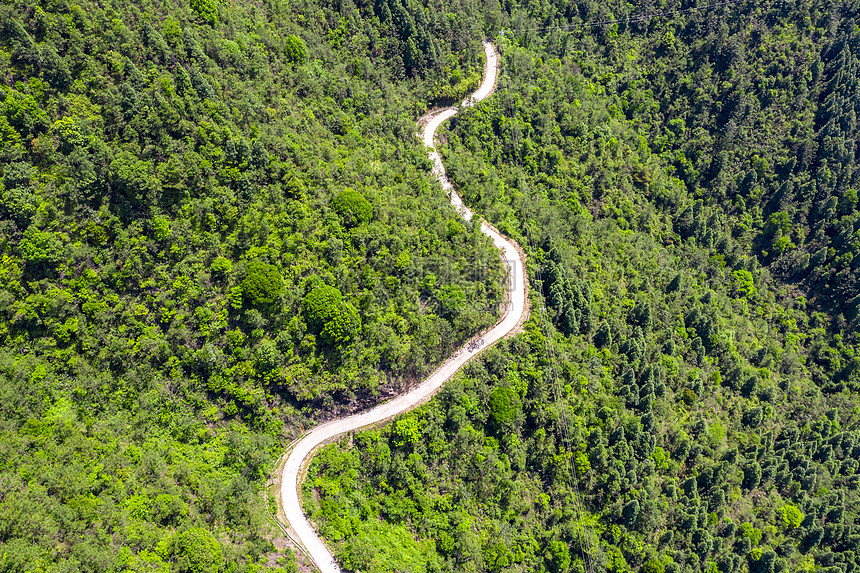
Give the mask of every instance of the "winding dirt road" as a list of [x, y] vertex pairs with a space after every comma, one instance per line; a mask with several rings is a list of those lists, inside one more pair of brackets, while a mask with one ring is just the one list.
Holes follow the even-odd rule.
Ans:
[[[316, 449], [343, 434], [387, 420], [399, 414], [410, 410], [430, 399], [460, 368], [484, 349], [505, 337], [519, 332], [523, 321], [527, 318], [527, 286], [524, 270], [524, 262], [519, 247], [482, 221], [481, 231], [492, 239], [493, 243], [500, 249], [502, 258], [508, 270], [508, 283], [507, 303], [504, 316], [495, 326], [474, 338], [461, 348], [426, 379], [408, 392], [364, 412], [331, 421], [316, 427], [300, 438], [294, 445], [282, 469], [281, 482], [281, 501], [285, 516], [292, 530], [291, 537], [301, 543], [309, 556], [322, 573], [339, 573], [340, 569], [332, 555], [303, 512], [299, 494], [300, 484], [311, 456]], [[432, 115], [424, 128], [422, 138], [433, 166], [433, 174], [448, 193], [452, 204], [465, 220], [471, 220], [473, 213], [466, 208], [447, 177], [440, 157], [434, 147], [435, 132], [443, 122], [456, 114], [460, 108], [448, 108]], [[488, 97], [492, 92], [496, 81], [498, 57], [494, 45], [485, 41], [486, 64], [483, 82], [477, 91], [463, 102], [460, 107], [467, 107]]]

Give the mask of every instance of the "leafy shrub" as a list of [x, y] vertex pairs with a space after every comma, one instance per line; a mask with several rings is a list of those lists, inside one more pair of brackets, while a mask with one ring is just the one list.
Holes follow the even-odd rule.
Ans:
[[[405, 526], [384, 521], [362, 523], [354, 536], [338, 556], [345, 569], [357, 571], [420, 571], [433, 570], [426, 565], [434, 558], [431, 541], [418, 542]], [[391, 566], [396, 563], [396, 568]]]
[[395, 436], [394, 442], [396, 446], [401, 447], [407, 444], [412, 445], [416, 444], [421, 438], [421, 433], [418, 418], [414, 415], [407, 415], [397, 420], [394, 424], [393, 432]]
[[322, 331], [325, 325], [337, 312], [338, 307], [342, 302], [342, 294], [337, 288], [323, 284], [311, 290], [305, 297], [302, 304], [303, 315], [306, 323], [311, 332], [318, 334]]
[[502, 426], [510, 423], [514, 421], [522, 406], [520, 399], [517, 393], [510, 388], [504, 387], [498, 387], [489, 395], [489, 409], [494, 422], [498, 426]]
[[547, 547], [547, 558], [550, 571], [558, 572], [568, 571], [570, 567], [571, 561], [570, 553], [567, 544], [560, 540], [554, 540], [549, 543]]
[[177, 566], [177, 571], [184, 573], [217, 573], [223, 567], [223, 550], [220, 544], [209, 531], [202, 528], [196, 527], [187, 530], [178, 535], [175, 540], [174, 551], [174, 556]]
[[652, 558], [647, 561], [643, 564], [642, 569], [643, 573], [665, 573], [665, 568], [664, 564], [660, 561]]
[[257, 260], [253, 260], [246, 266], [246, 275], [241, 285], [244, 296], [253, 306], [268, 307], [274, 304], [284, 292], [284, 281], [276, 266]]
[[357, 310], [351, 305], [347, 303], [342, 303], [338, 308], [330, 320], [326, 322], [322, 332], [322, 339], [331, 344], [339, 344], [348, 342], [361, 329], [361, 322]]
[[5, 100], [0, 107], [0, 114], [5, 115], [8, 120], [8, 124], [15, 128], [23, 136], [30, 136], [47, 130], [50, 125], [46, 112], [40, 108], [38, 102], [32, 95], [19, 93], [13, 89], [5, 93]]
[[285, 41], [284, 50], [288, 60], [295, 64], [303, 64], [306, 60], [306, 46], [303, 40], [294, 34], [290, 34]]
[[801, 525], [805, 516], [795, 505], [787, 504], [778, 510], [782, 521], [786, 528], [795, 529]]
[[152, 218], [152, 225], [155, 238], [160, 241], [164, 241], [170, 234], [170, 222], [167, 218], [160, 216], [156, 216]]
[[365, 197], [360, 193], [351, 188], [346, 188], [337, 195], [333, 201], [332, 205], [334, 209], [344, 219], [344, 224], [348, 227], [353, 227], [370, 221], [372, 216], [372, 207]]
[[220, 275], [226, 275], [230, 273], [232, 269], [232, 263], [228, 258], [221, 256], [217, 256], [212, 262], [210, 268], [211, 272]]
[[321, 335], [326, 342], [334, 345], [348, 342], [361, 329], [361, 320], [355, 308], [342, 300], [342, 293], [336, 288], [325, 284], [321, 284], [311, 290], [304, 299], [302, 305], [303, 315], [310, 332]]
[[191, 0], [191, 7], [203, 20], [211, 25], [217, 24], [218, 19], [218, 9], [214, 1], [215, 0]]
[[464, 290], [458, 284], [444, 285], [439, 291], [439, 314], [448, 319], [453, 319], [460, 315], [467, 302]]
[[121, 197], [130, 202], [131, 206], [139, 208], [157, 203], [161, 195], [162, 189], [160, 180], [156, 177], [150, 162], [139, 160], [134, 154], [124, 151], [116, 155], [110, 165], [109, 174], [111, 188]]
[[77, 123], [73, 117], [65, 117], [53, 123], [52, 128], [58, 137], [60, 150], [67, 153], [80, 146], [85, 144], [86, 140], [81, 131]]
[[53, 265], [61, 261], [64, 256], [64, 245], [61, 236], [57, 233], [43, 231], [33, 228], [29, 228], [24, 232], [24, 236], [19, 245], [21, 252], [22, 258], [29, 263], [39, 265]]
[[280, 354], [274, 342], [270, 340], [263, 340], [257, 349], [257, 356], [260, 368], [264, 371], [268, 371], [274, 369], [277, 365], [280, 358]]

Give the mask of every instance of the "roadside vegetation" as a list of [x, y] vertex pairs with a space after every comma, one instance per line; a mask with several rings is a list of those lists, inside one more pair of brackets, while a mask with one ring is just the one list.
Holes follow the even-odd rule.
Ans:
[[51, 2], [40, 4], [23, 0], [0, 6], [0, 519], [0, 571], [262, 571], [295, 568], [288, 551], [277, 551], [263, 487], [284, 447], [307, 425], [366, 406], [420, 378], [474, 332], [496, 321], [503, 280], [502, 266], [490, 242], [456, 215], [429, 176], [429, 163], [415, 136], [415, 119], [430, 106], [455, 101], [477, 85], [483, 65], [479, 25], [457, 6], [438, 12], [400, 3], [384, 20], [369, 21], [353, 6], [311, 2]]
[[[856, 146], [858, 14], [850, 5], [800, 0], [795, 2], [731, 3], [697, 11], [679, 3], [647, 4], [554, 3], [513, 9], [501, 45], [505, 74], [494, 97], [454, 118], [442, 135], [444, 165], [467, 203], [528, 249], [534, 309], [546, 304], [553, 354], [547, 354], [544, 330], [535, 315], [522, 335], [488, 352], [445, 388], [435, 401], [384, 426], [330, 447], [315, 460], [306, 487], [306, 505], [349, 569], [367, 571], [560, 571], [774, 573], [793, 571], [852, 573], [857, 570], [860, 433], [858, 333], [860, 229]], [[380, 559], [370, 549], [400, 531], [400, 557]], [[615, 20], [656, 12], [666, 15], [592, 27], [578, 27], [581, 22]], [[570, 469], [575, 469], [585, 511], [579, 514]]]
[[[0, 9], [0, 571], [292, 572], [298, 566], [272, 525], [263, 487], [284, 447], [306, 426], [377, 402], [426, 374], [461, 342], [497, 319], [504, 275], [496, 252], [473, 224], [462, 222], [433, 181], [414, 123], [430, 107], [456, 103], [477, 86], [483, 65], [480, 39], [508, 30], [501, 40], [505, 75], [494, 97], [454, 118], [440, 140], [446, 168], [466, 201], [528, 250], [535, 308], [547, 306], [554, 359], [548, 359], [543, 326], [534, 317], [523, 334], [485, 353], [424, 407], [327, 449], [314, 460], [306, 487], [306, 505], [346, 567], [366, 571], [590, 571], [582, 556], [591, 555], [595, 571], [662, 573], [857, 573], [860, 257], [857, 148], [859, 16], [851, 3], [798, 0], [722, 3], [700, 11], [680, 3], [402, 1], [81, 2], [13, 0]], [[585, 512], [578, 516], [570, 468], [576, 468]], [[583, 28], [581, 22], [622, 20]]]

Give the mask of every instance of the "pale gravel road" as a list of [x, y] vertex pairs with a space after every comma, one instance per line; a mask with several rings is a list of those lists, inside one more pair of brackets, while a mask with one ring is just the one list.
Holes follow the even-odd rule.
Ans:
[[[464, 346], [421, 383], [410, 391], [364, 412], [328, 422], [316, 427], [301, 438], [294, 446], [282, 469], [281, 490], [282, 504], [287, 520], [295, 535], [322, 573], [339, 573], [340, 569], [336, 561], [303, 512], [299, 492], [303, 469], [315, 449], [342, 434], [375, 424], [412, 409], [428, 400], [467, 362], [483, 350], [506, 336], [519, 332], [521, 323], [526, 317], [526, 295], [527, 285], [524, 273], [524, 262], [513, 243], [482, 222], [481, 231], [488, 236], [501, 251], [502, 258], [508, 269], [508, 302], [505, 315], [499, 323]], [[423, 140], [433, 165], [433, 173], [449, 195], [452, 204], [467, 221], [474, 215], [463, 203], [447, 177], [440, 157], [434, 148], [435, 133], [440, 124], [457, 113], [457, 107], [444, 110], [433, 116], [424, 128]], [[464, 108], [491, 95], [496, 79], [498, 58], [494, 45], [485, 41], [486, 64], [483, 83], [475, 93], [460, 105]]]

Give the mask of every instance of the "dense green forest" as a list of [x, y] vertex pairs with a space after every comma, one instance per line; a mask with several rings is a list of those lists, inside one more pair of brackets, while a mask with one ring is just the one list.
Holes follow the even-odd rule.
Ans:
[[283, 449], [306, 425], [376, 402], [425, 374], [474, 332], [496, 321], [503, 270], [490, 241], [458, 217], [431, 179], [427, 157], [415, 136], [415, 120], [431, 105], [443, 105], [462, 97], [477, 85], [482, 68], [480, 9], [463, 3], [437, 10], [396, 2], [382, 20], [368, 21], [350, 2], [91, 2], [11, 0], [0, 5], [0, 473], [0, 571], [291, 571], [296, 565], [269, 517], [273, 504], [261, 491]]
[[860, 228], [857, 113], [860, 102], [860, 10], [853, 4], [812, 0], [716, 3], [707, 9], [669, 0], [622, 3], [558, 2], [505, 3], [500, 41], [504, 72], [494, 97], [454, 118], [441, 138], [446, 169], [467, 203], [524, 246], [530, 255], [533, 309], [547, 308], [547, 322], [536, 311], [524, 334], [487, 352], [447, 386], [436, 400], [384, 426], [328, 447], [313, 463], [305, 488], [306, 506], [349, 571], [643, 571], [647, 573], [776, 573], [791, 572], [855, 573], [860, 565], [860, 344]]
[[[263, 486], [284, 446], [307, 425], [374, 403], [430, 371], [461, 342], [496, 319], [503, 274], [496, 253], [474, 225], [461, 222], [432, 178], [414, 123], [430, 106], [454, 103], [477, 85], [482, 65], [481, 38], [499, 36], [505, 71], [495, 96], [455, 118], [442, 138], [446, 166], [466, 201], [529, 251], [534, 309], [547, 308], [548, 322], [534, 316], [525, 333], [489, 351], [421, 409], [325, 450], [314, 462], [306, 487], [308, 507], [346, 568], [365, 571], [644, 571], [648, 573], [854, 573], [858, 569], [860, 460], [860, 223], [858, 157], [860, 14], [851, 3], [799, 0], [716, 3], [706, 10], [673, 0], [622, 3], [470, 0], [95, 2], [8, 0], [0, 15], [0, 571], [291, 571], [298, 566], [271, 521]], [[580, 516], [573, 490], [578, 482], [585, 511]]]

